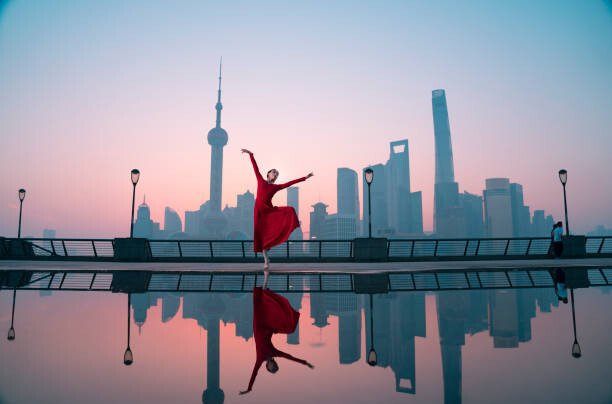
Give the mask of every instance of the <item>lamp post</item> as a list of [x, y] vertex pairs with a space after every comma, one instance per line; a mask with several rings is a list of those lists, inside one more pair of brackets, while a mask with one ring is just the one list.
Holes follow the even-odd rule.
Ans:
[[371, 331], [370, 335], [371, 339], [371, 347], [369, 351], [367, 359], [367, 363], [371, 366], [376, 366], [377, 362], [377, 354], [374, 347], [374, 334], [373, 330], [374, 326], [373, 321], [373, 296], [374, 295], [370, 294], [370, 325]]
[[364, 172], [365, 180], [368, 186], [368, 230], [369, 238], [373, 237], [372, 236], [371, 227], [371, 184], [373, 180], [374, 176], [374, 172], [371, 167], [367, 167]]
[[20, 238], [21, 233], [21, 229], [22, 209], [23, 201], [24, 199], [26, 194], [26, 190], [22, 188], [20, 190], [19, 188], [18, 194], [20, 202], [19, 218], [18, 229], [18, 238]]
[[133, 193], [132, 204], [131, 217], [130, 238], [134, 237], [133, 236], [134, 215], [135, 197], [135, 192], [136, 186], [139, 180], [140, 172], [138, 169], [133, 169], [131, 172], [131, 179], [133, 186]]
[[124, 354], [124, 365], [128, 366], [132, 364], [133, 362], [133, 354], [130, 347], [130, 338], [131, 316], [131, 312], [130, 308], [131, 300], [131, 295], [132, 294], [128, 293], [128, 305], [127, 307], [128, 311], [127, 334], [127, 347]]
[[567, 170], [563, 169], [562, 169], [558, 171], [559, 177], [563, 187], [564, 204], [565, 218], [566, 237], [567, 236], [569, 236], [568, 213], [567, 212], [566, 187], [567, 179]]
[[13, 324], [14, 322], [15, 305], [16, 293], [16, 289], [14, 289], [13, 292], [13, 298], [12, 311], [11, 324], [7, 337], [8, 340], [11, 341], [15, 339], [15, 332]]
[[574, 340], [572, 348], [572, 356], [575, 358], [580, 358], [581, 356], [581, 349], [579, 344], [577, 340], [576, 329], [575, 309], [574, 304], [574, 296], [573, 287], [571, 290], [571, 296], [572, 314], [573, 326], [574, 336]]

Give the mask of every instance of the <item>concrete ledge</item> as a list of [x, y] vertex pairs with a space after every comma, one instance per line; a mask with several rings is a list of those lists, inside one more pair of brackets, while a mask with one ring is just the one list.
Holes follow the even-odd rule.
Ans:
[[387, 246], [388, 242], [387, 238], [357, 238], [353, 240], [353, 257], [355, 261], [387, 261]]
[[586, 288], [590, 287], [590, 281], [589, 281], [587, 269], [579, 268], [569, 268], [565, 270], [565, 274], [566, 286], [571, 289], [582, 288]]
[[113, 241], [114, 255], [114, 259], [118, 261], [150, 261], [152, 256], [149, 243], [146, 238], [115, 238]]
[[30, 282], [32, 275], [32, 271], [7, 271], [0, 274], [0, 286], [11, 288], [19, 288], [26, 285]]
[[6, 238], [4, 237], [0, 237], [0, 259], [5, 258], [8, 256], [8, 250], [6, 244]]
[[586, 236], [582, 235], [571, 235], [563, 238], [563, 249], [562, 258], [580, 258], [586, 256]]

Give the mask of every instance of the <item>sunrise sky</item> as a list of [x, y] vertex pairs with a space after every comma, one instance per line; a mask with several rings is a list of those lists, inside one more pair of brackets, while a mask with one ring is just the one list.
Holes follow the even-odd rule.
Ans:
[[[460, 189], [481, 194], [486, 177], [507, 177], [524, 185], [525, 201], [532, 209], [545, 209], [560, 219], [563, 211], [562, 189], [556, 173], [561, 167], [569, 170], [568, 201], [571, 231], [584, 233], [601, 224], [612, 227], [612, 180], [609, 160], [612, 149], [612, 4], [608, 1], [401, 1], [337, 2], [259, 1], [64, 1], [42, 2], [13, 0], [0, 3], [0, 235], [16, 236], [19, 205], [17, 189], [26, 188], [22, 235], [41, 236], [43, 228], [54, 228], [61, 237], [108, 237], [129, 235], [131, 194], [130, 169], [139, 168], [142, 174], [136, 193], [139, 203], [145, 193], [154, 220], [163, 222], [164, 206], [175, 208], [184, 220], [184, 210], [195, 210], [209, 197], [210, 151], [205, 135], [214, 126], [218, 62], [223, 55], [223, 125], [230, 137], [224, 152], [223, 205], [236, 206], [236, 194], [256, 189], [248, 158], [240, 154], [241, 147], [253, 150], [262, 169], [278, 168], [281, 182], [313, 172], [316, 176], [300, 186], [300, 217], [307, 232], [309, 206], [321, 200], [336, 212], [336, 168], [346, 166], [358, 171], [367, 165], [387, 161], [390, 141], [409, 138], [412, 189], [423, 191], [424, 228], [432, 231], [434, 155], [431, 91], [442, 87], [447, 93], [456, 176]], [[275, 199], [276, 204], [286, 204], [284, 192]]]

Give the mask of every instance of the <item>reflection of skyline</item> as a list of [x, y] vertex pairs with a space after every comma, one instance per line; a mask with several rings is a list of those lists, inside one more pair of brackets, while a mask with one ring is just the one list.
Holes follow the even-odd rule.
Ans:
[[[437, 293], [436, 300], [445, 402], [450, 403], [462, 402], [462, 348], [466, 343], [465, 334], [473, 335], [488, 330], [492, 346], [496, 349], [518, 348], [523, 343], [531, 341], [531, 319], [535, 318], [538, 306], [541, 313], [550, 312], [552, 306], [558, 307], [558, 303], [552, 289], [521, 289], [517, 290], [455, 291]], [[394, 293], [373, 295], [375, 344], [378, 355], [378, 367], [389, 368], [394, 372], [396, 391], [416, 394], [416, 337], [426, 337], [425, 293]], [[194, 319], [208, 334], [206, 363], [207, 369], [206, 391], [215, 392], [218, 399], [222, 390], [219, 376], [220, 366], [219, 350], [224, 341], [219, 339], [220, 322], [236, 324], [236, 335], [248, 340], [252, 335], [252, 309], [250, 293], [216, 293], [212, 294], [183, 293], [183, 318]], [[314, 327], [324, 328], [332, 323], [329, 316], [338, 317], [338, 347], [340, 364], [350, 364], [358, 362], [363, 358], [362, 351], [370, 346], [369, 329], [369, 305], [364, 303], [363, 296], [351, 293], [312, 293], [310, 297], [310, 311]], [[134, 311], [134, 322], [142, 328], [149, 319], [147, 313], [150, 308], [161, 305], [162, 322], [168, 322], [179, 313], [181, 293], [145, 293], [132, 295], [132, 307]], [[305, 303], [303, 293], [286, 293], [285, 295], [297, 310]], [[299, 345], [299, 334], [296, 329], [296, 335], [287, 335], [287, 342]], [[365, 347], [361, 347], [361, 338], [364, 332], [366, 337]], [[363, 328], [361, 316], [365, 315], [366, 322]]]

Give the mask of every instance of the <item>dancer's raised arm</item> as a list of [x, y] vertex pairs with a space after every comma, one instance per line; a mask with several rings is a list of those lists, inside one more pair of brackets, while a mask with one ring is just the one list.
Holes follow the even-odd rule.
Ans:
[[307, 176], [292, 180], [288, 182], [281, 184], [278, 185], [280, 190], [288, 187], [294, 184], [299, 182], [304, 181], [309, 178], [313, 176], [314, 175], [312, 172], [307, 175]]
[[250, 159], [253, 167], [253, 169], [258, 180], [262, 180], [263, 182], [263, 178], [260, 172], [257, 164], [254, 158], [254, 156], [252, 152], [246, 149], [241, 149], [242, 152], [245, 153], [249, 154]]
[[288, 359], [309, 367], [309, 368], [313, 369], [315, 367], [307, 361], [299, 358], [297, 358], [289, 354], [279, 350], [276, 350], [276, 356]]
[[263, 360], [257, 360], [254, 366], [247, 390], [243, 391], [240, 392], [241, 395], [247, 393], [251, 391], [255, 380], [259, 369], [261, 366], [263, 362]]

